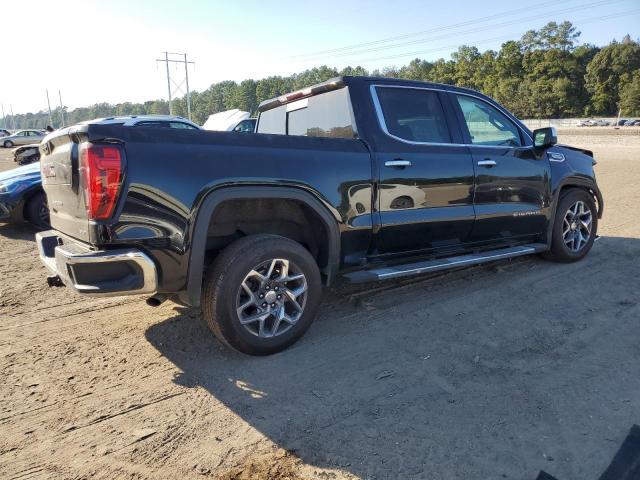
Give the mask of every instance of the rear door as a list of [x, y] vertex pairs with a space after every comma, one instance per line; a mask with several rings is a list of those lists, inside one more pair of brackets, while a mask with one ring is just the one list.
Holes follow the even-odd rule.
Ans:
[[430, 251], [460, 246], [467, 241], [474, 222], [473, 196], [472, 196], [474, 173], [471, 155], [467, 146], [463, 144], [455, 115], [447, 105], [446, 93], [435, 89], [378, 85], [370, 88], [382, 133], [376, 141], [376, 157], [379, 179], [379, 185], [377, 202], [380, 218], [381, 230], [377, 247], [378, 253], [387, 254]]
[[515, 122], [493, 105], [479, 97], [458, 93], [451, 93], [452, 102], [462, 125], [464, 135], [472, 153], [475, 170], [474, 204], [476, 215], [476, 221], [469, 240], [476, 242], [511, 240], [529, 240], [541, 235], [545, 230], [548, 221], [550, 198], [550, 167], [547, 157], [536, 153], [528, 136]]

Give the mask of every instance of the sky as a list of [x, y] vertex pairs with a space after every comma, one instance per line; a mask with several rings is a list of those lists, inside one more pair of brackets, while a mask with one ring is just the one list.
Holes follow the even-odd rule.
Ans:
[[[213, 83], [225, 80], [257, 79], [272, 75], [287, 75], [320, 65], [338, 67], [361, 65], [369, 70], [389, 66], [402, 66], [417, 57], [432, 60], [446, 58], [462, 44], [475, 45], [481, 50], [498, 49], [506, 40], [519, 38], [528, 29], [538, 29], [549, 21], [572, 21], [582, 33], [579, 41], [602, 46], [629, 33], [634, 39], [640, 38], [640, 0], [619, 0], [507, 1], [450, 0], [444, 1], [397, 0], [382, 2], [338, 0], [307, 1], [217, 0], [112, 0], [108, 1], [34, 0], [27, 3], [12, 1], [0, 4], [0, 34], [3, 46], [0, 58], [0, 103], [6, 115], [46, 110], [46, 92], [48, 88], [52, 107], [59, 105], [58, 90], [65, 106], [71, 109], [100, 102], [118, 103], [126, 101], [136, 102], [167, 97], [166, 69], [163, 63], [156, 62], [166, 51], [184, 53], [196, 64], [189, 66], [190, 90], [204, 90]], [[170, 71], [178, 85], [184, 80], [184, 65], [171, 64]]]

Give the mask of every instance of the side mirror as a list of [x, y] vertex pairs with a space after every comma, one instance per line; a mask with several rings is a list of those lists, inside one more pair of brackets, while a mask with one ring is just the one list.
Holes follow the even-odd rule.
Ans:
[[557, 144], [557, 132], [555, 127], [545, 127], [533, 131], [534, 146], [540, 148], [548, 147]]

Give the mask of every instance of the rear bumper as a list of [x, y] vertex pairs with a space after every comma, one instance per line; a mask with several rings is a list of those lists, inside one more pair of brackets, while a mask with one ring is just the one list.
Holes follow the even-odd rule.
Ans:
[[151, 294], [157, 291], [158, 279], [156, 266], [149, 256], [137, 249], [97, 250], [92, 250], [80, 243], [63, 236], [54, 230], [37, 233], [36, 237], [40, 258], [43, 263], [53, 274], [58, 276], [64, 285], [78, 293], [94, 296], [110, 296], [144, 294]]

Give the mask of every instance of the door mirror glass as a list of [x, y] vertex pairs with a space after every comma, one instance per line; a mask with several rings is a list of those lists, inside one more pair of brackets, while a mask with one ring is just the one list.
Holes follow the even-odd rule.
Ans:
[[547, 127], [534, 130], [533, 134], [535, 147], [548, 147], [557, 144], [557, 133], [555, 127]]

